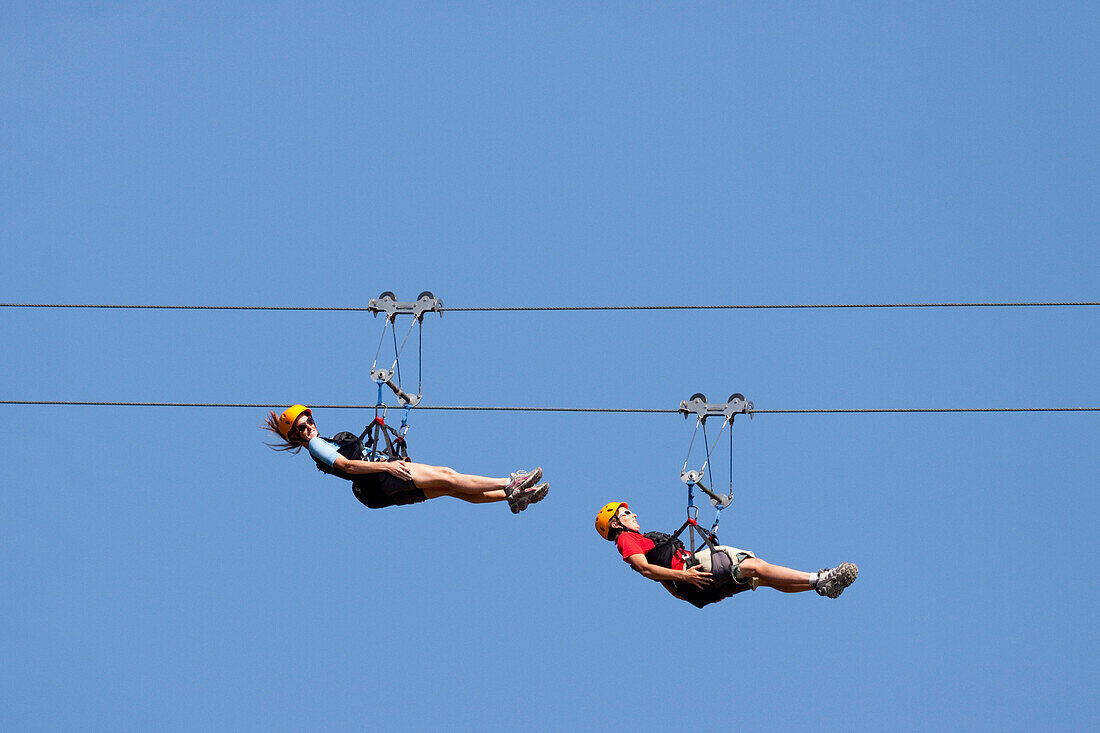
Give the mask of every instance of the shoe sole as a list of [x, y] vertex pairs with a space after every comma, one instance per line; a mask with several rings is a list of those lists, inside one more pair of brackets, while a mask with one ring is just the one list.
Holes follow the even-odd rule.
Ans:
[[845, 588], [849, 587], [858, 578], [858, 566], [852, 563], [845, 562], [838, 566], [834, 582], [836, 587], [835, 593], [829, 593], [825, 595], [830, 598], [837, 598], [841, 595]]
[[513, 502], [510, 502], [510, 508], [513, 514], [517, 514], [525, 510], [531, 504], [536, 503], [544, 498], [548, 492], [549, 484], [543, 484], [526, 491]]
[[547, 482], [534, 487], [529, 493], [527, 500], [528, 505], [540, 502], [548, 494], [549, 486]]

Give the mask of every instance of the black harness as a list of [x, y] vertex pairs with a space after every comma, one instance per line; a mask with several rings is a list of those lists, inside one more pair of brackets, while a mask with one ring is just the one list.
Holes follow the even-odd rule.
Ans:
[[[349, 460], [362, 460], [364, 447], [363, 440], [363, 435], [357, 436], [349, 432], [341, 432], [330, 438], [321, 437], [324, 440], [337, 446], [337, 451], [340, 455]], [[329, 466], [314, 457], [317, 468], [324, 473], [348, 480], [353, 482], [357, 477]]]
[[[751, 583], [735, 580], [733, 572], [737, 562], [726, 551], [717, 549], [719, 544], [717, 536], [689, 519], [672, 535], [659, 532], [650, 532], [643, 535], [654, 542], [655, 546], [645, 554], [648, 563], [671, 569], [673, 559], [678, 553], [687, 552], [688, 556], [685, 560], [686, 569], [700, 564], [694, 554], [706, 547], [711, 550], [711, 583], [701, 589], [687, 582], [669, 581], [662, 582], [679, 597], [700, 608], [752, 588]], [[699, 531], [704, 543], [693, 550], [686, 548], [679, 537], [689, 526]]]
[[[386, 461], [401, 460], [409, 461], [406, 441], [394, 428], [386, 424], [382, 418], [376, 417], [359, 436], [349, 432], [340, 432], [330, 438], [321, 439], [336, 445], [338, 454], [349, 460]], [[352, 481], [363, 478], [362, 475], [354, 476], [329, 466], [314, 458], [318, 469], [327, 474]]]

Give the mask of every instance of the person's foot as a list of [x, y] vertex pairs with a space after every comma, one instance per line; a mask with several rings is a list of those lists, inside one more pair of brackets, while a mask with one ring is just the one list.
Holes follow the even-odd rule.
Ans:
[[858, 568], [854, 563], [845, 562], [832, 569], [825, 568], [820, 571], [815, 589], [819, 595], [834, 599], [840, 596], [845, 588], [851, 585], [856, 579], [858, 575]]
[[533, 487], [525, 492], [527, 497], [527, 501], [528, 505], [537, 503], [548, 495], [549, 486], [549, 482], [544, 482]]
[[514, 491], [509, 498], [509, 503], [512, 513], [518, 513], [523, 511], [531, 504], [536, 503], [547, 495], [549, 487], [549, 483], [543, 483], [526, 489]]
[[531, 490], [537, 483], [542, 475], [542, 467], [537, 467], [531, 471], [518, 471], [511, 474], [510, 479], [504, 490], [512, 513], [518, 513], [526, 508], [531, 499]]

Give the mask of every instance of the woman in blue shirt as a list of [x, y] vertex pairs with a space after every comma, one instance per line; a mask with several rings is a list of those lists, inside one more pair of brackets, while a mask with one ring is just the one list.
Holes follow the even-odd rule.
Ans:
[[541, 500], [548, 494], [549, 483], [539, 483], [542, 473], [541, 468], [515, 472], [502, 479], [460, 473], [448, 467], [435, 466], [407, 461], [367, 461], [341, 455], [337, 445], [321, 437], [312, 417], [311, 410], [303, 405], [293, 405], [280, 415], [270, 412], [264, 427], [281, 438], [281, 442], [270, 446], [276, 450], [299, 452], [304, 446], [321, 470], [351, 481], [356, 498], [371, 509], [415, 503], [442, 496], [451, 496], [472, 503], [485, 503], [507, 501], [514, 514]]

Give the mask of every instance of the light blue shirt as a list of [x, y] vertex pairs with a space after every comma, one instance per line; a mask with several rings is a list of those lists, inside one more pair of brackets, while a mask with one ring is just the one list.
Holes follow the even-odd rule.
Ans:
[[308, 450], [310, 454], [314, 459], [323, 463], [330, 467], [333, 467], [336, 459], [340, 456], [335, 445], [324, 440], [319, 436], [311, 439], [308, 444]]

